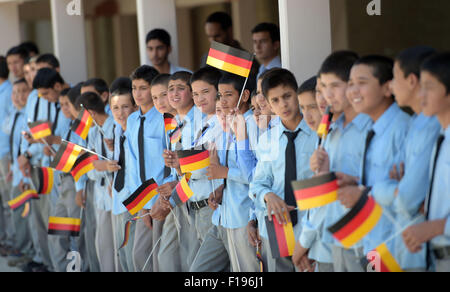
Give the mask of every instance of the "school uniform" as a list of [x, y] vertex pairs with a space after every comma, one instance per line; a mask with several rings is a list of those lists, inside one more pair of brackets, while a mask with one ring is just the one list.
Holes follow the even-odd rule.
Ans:
[[[197, 252], [200, 245], [199, 236], [201, 237], [208, 225], [208, 221], [204, 222], [196, 221], [204, 217], [208, 217], [209, 213], [204, 199], [210, 192], [206, 195], [208, 189], [211, 190], [211, 181], [207, 187], [204, 180], [203, 182], [196, 181], [193, 186], [201, 192], [192, 197], [189, 201], [173, 209], [171, 213], [167, 216], [162, 229], [161, 242], [158, 253], [158, 261], [163, 272], [188, 271]], [[193, 106], [182, 122], [178, 114], [175, 118], [181, 130], [181, 140], [177, 143], [170, 145], [172, 151], [192, 149], [198, 141], [198, 129], [203, 129], [203, 120], [205, 116], [196, 106]], [[175, 169], [172, 169], [170, 176], [166, 178], [166, 182], [181, 180]], [[204, 175], [206, 170], [200, 170], [192, 172], [192, 176], [196, 179], [200, 178]], [[172, 197], [169, 200], [172, 206], [176, 206]], [[173, 262], [168, 262], [168, 259], [177, 259]]]
[[[144, 115], [140, 110], [130, 115], [127, 122], [127, 131], [125, 132], [126, 142], [128, 149], [126, 157], [127, 165], [126, 179], [127, 183], [126, 185], [130, 194], [134, 193], [145, 181], [153, 178], [158, 185], [164, 184], [164, 160], [162, 156], [163, 150], [166, 149], [165, 129], [163, 116], [153, 107]], [[136, 271], [142, 271], [146, 261], [153, 247], [153, 242], [156, 242], [160, 238], [160, 234], [152, 234], [144, 224], [141, 219], [136, 223], [135, 238], [133, 250], [134, 263]], [[143, 207], [149, 211], [158, 198], [156, 195], [151, 201]], [[153, 265], [147, 265], [146, 271], [153, 271]], [[160, 233], [161, 227], [154, 228], [154, 233]], [[138, 142], [142, 140], [142, 145]], [[153, 256], [154, 261], [157, 256]], [[159, 223], [155, 221], [158, 226]]]
[[[8, 201], [16, 198], [22, 193], [19, 188], [19, 184], [24, 178], [19, 169], [17, 158], [19, 155], [19, 150], [21, 135], [21, 127], [25, 122], [23, 110], [14, 109], [10, 115], [7, 123], [10, 133], [7, 140], [10, 144], [7, 149], [10, 149], [11, 170], [13, 174], [13, 178], [10, 191], [10, 198]], [[31, 258], [34, 256], [34, 252], [32, 244], [32, 236], [31, 234], [29, 218], [22, 218], [21, 215], [25, 207], [25, 204], [12, 211], [12, 221], [14, 228], [14, 240], [13, 244], [14, 248]]]
[[[248, 215], [252, 205], [252, 201], [248, 195], [249, 191], [249, 182], [251, 181], [256, 163], [256, 157], [253, 151], [252, 143], [256, 143], [256, 124], [253, 119], [251, 110], [244, 113], [249, 139], [237, 142], [235, 137], [230, 133], [223, 132], [222, 140], [218, 152], [220, 163], [228, 168], [228, 175], [225, 181], [225, 186], [221, 205], [214, 212], [212, 218], [213, 227], [209, 231], [205, 238], [191, 267], [191, 271], [199, 272], [208, 271], [212, 268], [224, 271], [229, 268], [234, 272], [255, 272], [259, 270], [258, 262], [256, 256], [256, 251], [249, 243], [246, 229], [248, 222]], [[223, 263], [218, 263], [216, 256], [225, 252], [228, 256], [227, 261]], [[218, 240], [221, 241], [220, 245], [216, 245]]]
[[[112, 182], [112, 176], [108, 173], [94, 170], [87, 173], [87, 177], [94, 182], [94, 204], [96, 211], [96, 218], [97, 226], [95, 240], [97, 253], [100, 265], [100, 272], [112, 272], [116, 271], [115, 261], [117, 249], [114, 244], [113, 225], [111, 212], [112, 206], [112, 199], [109, 192], [109, 188]], [[109, 150], [104, 141], [105, 138], [109, 139], [113, 138], [114, 119], [108, 116], [103, 125], [96, 125], [91, 128], [88, 135], [89, 137], [88, 149], [90, 149], [102, 156], [112, 160], [113, 153]], [[102, 161], [104, 158], [99, 157]]]
[[[0, 196], [1, 200], [0, 213], [0, 242], [2, 245], [11, 246], [13, 243], [12, 214], [7, 203], [10, 197], [11, 184], [5, 180], [8, 173], [10, 160], [9, 151], [8, 135], [2, 130], [0, 133], [0, 175], [3, 179], [0, 180]], [[0, 127], [5, 128], [6, 120], [13, 108], [11, 99], [12, 91], [12, 84], [7, 80], [0, 84], [0, 101], [7, 106], [0, 108]]]
[[[393, 103], [374, 124], [367, 137], [365, 145], [366, 153], [362, 168], [361, 180], [362, 184], [368, 187], [372, 187], [371, 194], [377, 202], [383, 209], [383, 214], [375, 227], [362, 240], [365, 255], [376, 248], [391, 236], [394, 231], [392, 196], [380, 191], [379, 185], [389, 180], [389, 173], [394, 164], [400, 164], [398, 153], [403, 149], [407, 133], [410, 120], [410, 116], [402, 111], [395, 102]], [[390, 240], [387, 244], [389, 250], [394, 250], [394, 242]]]
[[[359, 177], [361, 170], [361, 163], [363, 155], [366, 137], [368, 132], [372, 126], [372, 121], [369, 116], [363, 114], [359, 114], [350, 122], [344, 128], [344, 115], [338, 118], [330, 127], [330, 132], [324, 144], [324, 148], [329, 156], [331, 172], [341, 172], [355, 177]], [[339, 272], [361, 272], [365, 271], [360, 262], [361, 257], [363, 257], [362, 243], [360, 242], [349, 249], [344, 248], [340, 242], [332, 237], [334, 236], [326, 229], [334, 224], [350, 211], [337, 201], [318, 209], [321, 209], [323, 221], [318, 221], [321, 227], [318, 231], [320, 240], [324, 250], [327, 254], [327, 261], [329, 261], [329, 250], [332, 249], [332, 259], [334, 271]], [[301, 242], [306, 243], [309, 239], [301, 238]], [[312, 249], [312, 256], [315, 252]], [[319, 251], [322, 248], [318, 247]]]
[[[408, 134], [404, 143], [405, 147], [401, 153], [401, 160], [405, 165], [405, 170], [404, 175], [400, 182], [393, 180], [387, 180], [374, 186], [374, 193], [384, 193], [392, 206], [397, 224], [395, 229], [395, 233], [399, 233], [402, 229], [413, 221], [417, 224], [422, 222], [426, 219], [418, 212], [425, 199], [426, 194], [429, 188], [429, 166], [433, 147], [439, 135], [441, 127], [436, 117], [427, 117], [422, 114], [412, 116], [409, 126]], [[404, 243], [400, 234], [394, 239], [395, 247], [392, 253], [402, 268], [404, 270], [425, 271], [426, 267], [425, 249], [417, 253], [411, 254]], [[394, 196], [396, 190], [398, 190], [398, 195]]]
[[[55, 171], [55, 185], [52, 192], [53, 200], [51, 207], [50, 213], [52, 217], [82, 218], [82, 213], [81, 208], [76, 205], [75, 198], [78, 191], [84, 190], [86, 182], [86, 177], [84, 176], [76, 183], [70, 173], [63, 173], [60, 171]], [[74, 249], [80, 253], [84, 270], [86, 267], [86, 251], [83, 242], [83, 234], [82, 230], [79, 237], [49, 235], [49, 242], [53, 264], [56, 272], [66, 272], [69, 262], [66, 257], [68, 252]], [[58, 136], [67, 141], [86, 147], [85, 141], [80, 137], [71, 131], [72, 121], [66, 118], [59, 109], [59, 104], [54, 104], [58, 114], [57, 117], [58, 122], [55, 130], [53, 131], [55, 136]], [[42, 163], [45, 165], [50, 162], [47, 156]], [[57, 153], [60, 145], [52, 145]]]
[[[132, 217], [122, 202], [131, 195], [130, 194], [126, 186], [125, 174], [127, 167], [127, 163], [125, 157], [127, 151], [128, 151], [125, 134], [122, 128], [116, 124], [114, 135], [114, 151], [113, 160], [118, 162], [122, 169], [115, 173], [114, 174], [114, 179], [112, 187], [112, 216], [116, 227], [114, 236], [117, 243], [120, 245], [123, 241], [125, 235], [124, 228], [125, 225]], [[119, 250], [119, 262], [123, 272], [134, 272], [133, 255], [133, 249], [136, 225], [131, 223], [128, 243], [126, 246]]]
[[450, 185], [449, 181], [450, 173], [450, 126], [446, 129], [442, 131], [437, 143], [433, 152], [430, 170], [431, 174], [431, 191], [427, 196], [425, 203], [425, 212], [427, 221], [441, 220], [445, 218], [446, 222], [443, 235], [433, 238], [426, 246], [430, 255], [434, 260], [435, 270], [438, 272], [450, 272], [450, 255], [449, 251], [450, 247], [450, 205], [449, 194]]
[[[264, 200], [264, 196], [269, 193], [274, 193], [281, 198], [286, 200], [285, 196], [286, 158], [286, 150], [289, 145], [295, 146], [296, 179], [301, 180], [309, 178], [313, 176], [313, 172], [309, 169], [309, 160], [316, 147], [318, 139], [317, 135], [309, 128], [303, 119], [299, 124], [294, 132], [298, 135], [288, 139], [293, 133], [285, 128], [283, 124], [281, 123], [262, 136], [258, 145], [258, 162], [253, 180], [250, 184], [250, 194], [256, 194], [256, 204], [264, 209], [265, 215], [267, 216], [266, 204]], [[265, 221], [258, 222], [259, 226], [260, 235], [262, 239], [262, 251], [268, 261], [268, 266], [269, 272], [282, 271], [294, 271], [295, 268], [291, 261], [291, 258], [274, 259], [271, 254]], [[295, 237], [298, 240], [302, 227], [301, 220], [305, 212], [296, 210], [297, 224], [293, 224]], [[271, 132], [272, 138], [263, 137]], [[295, 206], [295, 201], [289, 204]], [[295, 137], [294, 141], [288, 141]], [[264, 141], [272, 141], [270, 144]]]

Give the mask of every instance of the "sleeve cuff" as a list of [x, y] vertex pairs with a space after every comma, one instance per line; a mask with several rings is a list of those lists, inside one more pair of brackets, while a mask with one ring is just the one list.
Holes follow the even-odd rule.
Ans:
[[394, 196], [396, 188], [397, 188], [398, 184], [395, 182], [391, 180], [387, 181], [375, 184], [372, 188], [371, 193], [372, 195], [379, 204], [388, 207], [392, 206], [395, 196]]

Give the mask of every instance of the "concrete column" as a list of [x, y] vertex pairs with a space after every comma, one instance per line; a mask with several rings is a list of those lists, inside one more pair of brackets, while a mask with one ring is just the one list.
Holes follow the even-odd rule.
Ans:
[[87, 69], [87, 59], [85, 33], [85, 19], [83, 13], [82, 1], [78, 0], [50, 0], [51, 7], [54, 48], [55, 55], [59, 58], [61, 65], [61, 74], [66, 81], [74, 85], [79, 82], [84, 81], [88, 78]]
[[251, 31], [257, 23], [257, 0], [246, 0], [242, 1], [231, 1], [232, 10], [233, 24], [233, 30], [234, 38], [240, 41], [242, 47], [251, 52], [253, 52], [253, 43]]
[[169, 58], [170, 63], [178, 64], [178, 39], [177, 28], [176, 11], [175, 0], [136, 0], [139, 41], [139, 48], [141, 64], [149, 64], [150, 62], [147, 57], [145, 40], [148, 32], [153, 29], [160, 28], [165, 29], [171, 36], [173, 50]]
[[299, 84], [317, 73], [323, 60], [331, 53], [332, 49], [330, 12], [329, 0], [279, 0], [282, 62], [284, 68], [291, 70], [296, 75]]
[[0, 40], [1, 38], [0, 47], [0, 55], [6, 55], [7, 51], [14, 46], [19, 45], [21, 41], [20, 38], [20, 27], [18, 3], [16, 2], [8, 2], [6, 3], [0, 3]]

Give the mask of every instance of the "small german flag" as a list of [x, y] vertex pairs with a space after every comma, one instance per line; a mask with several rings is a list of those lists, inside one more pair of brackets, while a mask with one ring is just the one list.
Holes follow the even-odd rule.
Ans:
[[24, 209], [21, 215], [22, 218], [26, 218], [29, 214], [30, 210], [30, 202], [26, 202], [25, 205]]
[[80, 233], [81, 219], [75, 218], [52, 217], [49, 217], [48, 234], [53, 235], [57, 235], [77, 237], [81, 234]]
[[50, 194], [53, 188], [54, 175], [54, 171], [52, 168], [44, 167], [40, 167], [42, 168], [37, 168], [38, 174], [39, 184], [39, 188], [38, 193], [43, 195], [47, 195]]
[[74, 122], [71, 129], [84, 140], [86, 140], [88, 134], [91, 127], [93, 123], [93, 119], [89, 113], [86, 109], [82, 109], [82, 110], [77, 118]]
[[212, 43], [207, 60], [207, 65], [217, 68], [221, 70], [241, 76], [245, 78], [249, 76], [252, 66], [253, 62], [253, 55], [245, 51], [230, 47], [226, 45], [216, 42], [212, 42]]
[[334, 225], [328, 228], [328, 231], [332, 233], [333, 237], [337, 239], [346, 249], [350, 248], [364, 237], [375, 227], [382, 215], [383, 211], [380, 205], [378, 205], [372, 196], [365, 194], [347, 214]]
[[377, 271], [382, 272], [403, 272], [402, 268], [400, 266], [396, 260], [390, 252], [385, 242], [379, 246], [372, 252], [369, 252], [367, 256], [368, 261], [374, 260], [370, 258], [374, 251], [375, 255], [375, 267]]
[[175, 130], [169, 135], [170, 141], [171, 144], [175, 144], [179, 142], [181, 140], [182, 134], [182, 128], [181, 128], [177, 126]]
[[181, 171], [183, 173], [189, 173], [201, 169], [208, 167], [210, 164], [210, 158], [209, 151], [202, 146], [201, 149], [203, 150], [194, 150], [198, 148], [196, 148], [189, 150], [185, 150], [177, 151], [177, 155], [179, 160]]
[[8, 202], [9, 207], [13, 210], [17, 209], [18, 208], [27, 202], [32, 199], [39, 199], [39, 196], [36, 190], [28, 190], [26, 191], [14, 199]]
[[151, 199], [157, 195], [156, 189], [158, 186], [154, 180], [155, 179], [150, 179], [141, 185], [128, 199], [123, 202], [123, 204], [128, 210], [131, 215], [134, 215], [140, 211]]
[[30, 129], [31, 134], [34, 140], [39, 140], [47, 137], [52, 135], [52, 132], [49, 123], [50, 122], [39, 121], [32, 123], [28, 123], [28, 125]]
[[277, 220], [275, 216], [272, 216], [272, 221], [269, 221], [269, 218], [266, 216], [265, 218], [267, 231], [269, 239], [269, 242], [273, 258], [281, 258], [285, 257], [292, 256], [294, 251], [295, 245], [295, 238], [293, 228], [293, 226], [291, 222], [285, 225], [280, 224]]
[[329, 132], [330, 125], [333, 118], [333, 113], [331, 113], [331, 108], [329, 105], [326, 109], [326, 112], [324, 116], [323, 117], [318, 129], [317, 133], [320, 138], [325, 139], [327, 136]]
[[181, 180], [177, 185], [175, 189], [176, 191], [174, 195], [172, 197], [176, 204], [178, 206], [188, 201], [194, 194], [190, 187], [189, 187], [188, 183], [191, 176], [191, 173], [186, 173]]
[[67, 173], [69, 173], [73, 167], [81, 151], [83, 150], [82, 147], [71, 142], [63, 141], [60, 147], [58, 152], [53, 160], [50, 165], [51, 168]]
[[131, 223], [132, 225], [133, 220], [129, 220], [131, 221], [127, 221], [125, 225], [124, 235], [124, 239], [122, 245], [118, 248], [121, 249], [127, 245], [130, 237], [131, 227]]
[[297, 203], [300, 210], [306, 210], [310, 209], [324, 206], [337, 200], [337, 194], [338, 188], [337, 179], [335, 173], [330, 173], [324, 175], [315, 177], [307, 180], [300, 181], [296, 181], [292, 182], [292, 184]]
[[164, 116], [165, 131], [166, 133], [177, 128], [178, 125], [176, 120], [174, 116], [169, 113], [165, 113]]
[[86, 152], [77, 159], [75, 163], [71, 172], [72, 176], [73, 176], [75, 181], [78, 182], [81, 177], [85, 174], [95, 169], [93, 163], [95, 161], [99, 160], [99, 157], [90, 153]]

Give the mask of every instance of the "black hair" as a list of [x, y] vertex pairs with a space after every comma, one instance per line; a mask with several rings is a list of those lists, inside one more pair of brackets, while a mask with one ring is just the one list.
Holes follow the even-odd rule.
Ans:
[[184, 81], [189, 87], [192, 91], [191, 83], [190, 80], [191, 82], [192, 73], [185, 71], [179, 71], [177, 72], [176, 72], [170, 76], [170, 80], [168, 81], [173, 81], [180, 80]]
[[253, 90], [250, 95], [250, 98], [251, 100], [255, 98], [258, 94], [256, 90]]
[[232, 27], [233, 25], [232, 19], [230, 15], [224, 12], [216, 12], [212, 14], [207, 18], [206, 23], [216, 23], [220, 24], [221, 28], [225, 31]]
[[55, 69], [60, 67], [60, 63], [58, 59], [55, 55], [48, 53], [39, 56], [36, 61], [36, 63], [45, 63], [49, 65], [54, 69]]
[[101, 98], [97, 93], [93, 92], [87, 92], [83, 94], [77, 99], [77, 103], [80, 103], [81, 106], [87, 110], [90, 110], [99, 114], [105, 114], [105, 106], [102, 99]]
[[139, 67], [131, 74], [130, 78], [132, 81], [141, 79], [146, 81], [147, 82], [149, 86], [151, 86], [153, 79], [160, 73], [153, 67], [148, 65], [144, 65]]
[[[239, 76], [234, 74], [228, 73], [224, 73], [219, 81], [219, 85], [222, 84], [233, 85], [233, 88], [240, 93], [243, 89], [244, 88], [245, 78]], [[250, 86], [248, 82], [245, 86], [245, 90], [247, 90], [251, 93], [254, 89], [249, 87]]]
[[105, 93], [105, 92], [109, 93], [109, 91], [108, 84], [103, 79], [97, 78], [93, 78], [84, 82], [83, 87], [87, 87], [90, 86], [94, 87], [97, 92], [101, 94]]
[[45, 89], [53, 89], [55, 85], [55, 84], [59, 83], [63, 85], [65, 82], [64, 80], [58, 72], [53, 69], [47, 68], [42, 68], [37, 72], [36, 76], [33, 81], [33, 88], [36, 89], [44, 88]]
[[80, 102], [79, 104], [78, 100], [81, 94], [81, 89], [83, 85], [83, 83], [81, 82], [76, 85], [68, 91], [67, 95], [70, 101], [77, 111], [80, 111], [81, 109]]
[[19, 55], [21, 59], [23, 59], [24, 62], [26, 62], [28, 58], [28, 53], [26, 49], [22, 47], [18, 46], [16, 46], [8, 50], [7, 55], [6, 53], [6, 58], [12, 55]]
[[202, 68], [194, 73], [193, 74], [191, 78], [190, 83], [192, 84], [197, 81], [203, 81], [211, 85], [213, 85], [218, 91], [218, 85], [222, 75], [221, 71], [213, 67], [206, 67]]
[[288, 70], [284, 69], [277, 69], [267, 74], [262, 83], [262, 88], [263, 94], [268, 100], [268, 93], [270, 90], [279, 86], [284, 86], [292, 88], [296, 93], [298, 89], [298, 84], [295, 77], [293, 73]]
[[169, 33], [166, 30], [162, 29], [153, 29], [147, 34], [146, 39], [146, 44], [150, 41], [155, 39], [160, 41], [164, 44], [169, 47], [171, 46], [171, 37]]
[[39, 55], [39, 49], [37, 45], [34, 42], [30, 41], [26, 41], [28, 42], [24, 42], [21, 44], [19, 46], [25, 49], [28, 53], [29, 56], [31, 54], [29, 53], [34, 53], [35, 55]]
[[17, 80], [12, 84], [14, 85], [22, 83], [28, 84], [25, 78], [22, 78]]
[[9, 69], [8, 67], [6, 58], [4, 56], [0, 56], [0, 78], [4, 79], [8, 79], [9, 75]]
[[446, 94], [450, 94], [450, 52], [440, 52], [442, 53], [437, 53], [427, 58], [424, 62], [421, 67], [421, 71], [429, 73], [438, 79], [440, 83], [444, 85], [446, 89]]
[[[133, 94], [132, 93], [132, 82], [130, 78], [128, 77], [119, 77], [112, 82], [110, 88], [110, 93], [112, 94], [119, 95], [127, 93]], [[120, 91], [120, 93], [118, 94], [115, 93], [118, 91]]]
[[269, 32], [272, 42], [275, 42], [280, 41], [280, 31], [279, 27], [275, 24], [271, 23], [260, 23], [253, 28], [252, 33], [253, 34], [261, 32]]
[[359, 65], [364, 65], [368, 66], [372, 69], [372, 73], [375, 78], [379, 81], [380, 85], [384, 85], [385, 84], [393, 79], [393, 69], [394, 61], [390, 58], [385, 56], [377, 55], [369, 55], [359, 59], [355, 62], [354, 66]]
[[63, 96], [67, 96], [68, 98], [68, 94], [70, 90], [70, 88], [67, 88], [63, 89], [60, 93], [60, 97]]
[[333, 74], [343, 81], [348, 82], [350, 77], [351, 70], [354, 64], [359, 58], [358, 54], [352, 51], [337, 51], [328, 56], [323, 63], [319, 71], [319, 76], [323, 74]]
[[153, 86], [162, 85], [166, 87], [168, 87], [168, 84], [170, 80], [171, 76], [170, 74], [160, 74], [154, 78], [151, 85], [153, 88]]
[[418, 46], [406, 49], [399, 53], [395, 60], [399, 65], [399, 66], [403, 72], [405, 77], [407, 77], [411, 74], [413, 74], [420, 79], [420, 67], [424, 60], [430, 56], [436, 53], [436, 49], [426, 46]]
[[314, 94], [315, 94], [316, 90], [317, 82], [317, 77], [315, 76], [307, 80], [298, 88], [297, 95], [300, 95], [306, 92], [310, 92]]

